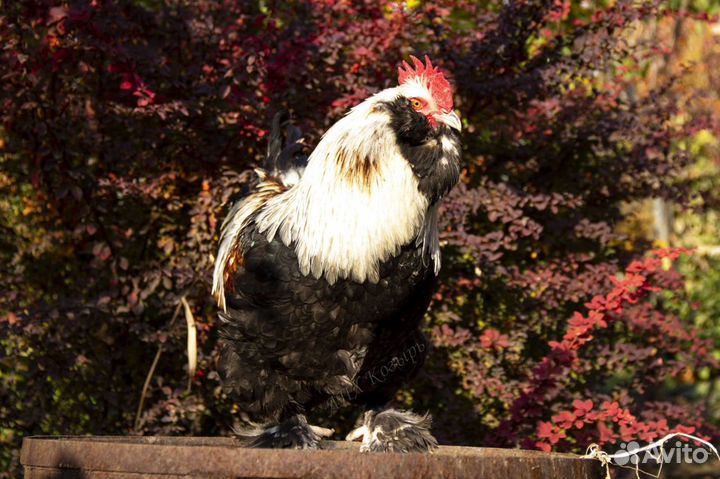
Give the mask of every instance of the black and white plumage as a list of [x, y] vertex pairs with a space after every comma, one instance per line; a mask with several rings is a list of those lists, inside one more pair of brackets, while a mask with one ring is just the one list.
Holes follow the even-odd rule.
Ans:
[[314, 409], [351, 403], [368, 410], [360, 427], [348, 439], [363, 438], [363, 451], [403, 451], [432, 449], [436, 444], [429, 432], [430, 419], [407, 412], [384, 409], [402, 383], [419, 369], [428, 348], [419, 326], [433, 293], [440, 260], [437, 224], [438, 203], [460, 178], [460, 118], [448, 106], [449, 85], [438, 71], [415, 60], [415, 75], [406, 75], [400, 86], [387, 89], [365, 100], [329, 129], [306, 161], [298, 131], [279, 115], [273, 123], [265, 166], [251, 192], [232, 207], [222, 227], [220, 246], [214, 272], [213, 290], [221, 310], [222, 342], [219, 368], [225, 388], [246, 419], [262, 427], [241, 433], [251, 446], [313, 448], [332, 432], [307, 424], [304, 414]]

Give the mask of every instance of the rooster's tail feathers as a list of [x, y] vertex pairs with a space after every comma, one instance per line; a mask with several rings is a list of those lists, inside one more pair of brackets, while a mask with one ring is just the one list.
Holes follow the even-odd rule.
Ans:
[[289, 113], [283, 109], [274, 116], [271, 127], [266, 157], [262, 168], [272, 176], [279, 178], [285, 186], [292, 186], [298, 181], [304, 171], [308, 158], [306, 154], [301, 130], [291, 122]]

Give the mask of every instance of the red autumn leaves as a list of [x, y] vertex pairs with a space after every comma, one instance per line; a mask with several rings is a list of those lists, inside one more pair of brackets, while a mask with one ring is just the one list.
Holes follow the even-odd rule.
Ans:
[[[537, 395], [550, 384], [553, 377], [565, 373], [567, 365], [572, 370], [578, 359], [578, 354], [582, 347], [593, 339], [592, 331], [607, 328], [628, 306], [633, 305], [650, 293], [661, 290], [652, 284], [653, 276], [664, 269], [664, 261], [673, 261], [688, 250], [680, 248], [653, 251], [645, 258], [629, 263], [622, 278], [610, 277], [614, 287], [608, 294], [595, 296], [586, 306], [589, 310], [586, 316], [577, 311], [570, 320], [561, 342], [550, 342], [551, 352], [534, 372], [539, 380], [533, 394]], [[562, 410], [551, 417], [551, 421], [540, 421], [537, 425], [536, 432], [538, 440], [534, 445], [543, 451], [549, 451], [562, 440], [569, 437], [569, 431], [582, 429], [592, 424], [598, 429], [593, 435], [601, 443], [612, 442], [619, 439], [623, 441], [636, 440], [651, 441], [670, 432], [694, 433], [696, 427], [679, 425], [670, 427], [665, 419], [643, 422], [616, 402], [605, 401], [597, 408], [591, 400], [577, 400], [572, 401], [572, 409]]]

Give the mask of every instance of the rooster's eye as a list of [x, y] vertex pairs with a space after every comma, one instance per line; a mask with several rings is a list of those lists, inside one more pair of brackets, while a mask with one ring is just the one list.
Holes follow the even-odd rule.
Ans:
[[414, 98], [409, 100], [413, 109], [417, 111], [421, 110], [423, 108], [423, 104], [422, 101], [416, 98]]

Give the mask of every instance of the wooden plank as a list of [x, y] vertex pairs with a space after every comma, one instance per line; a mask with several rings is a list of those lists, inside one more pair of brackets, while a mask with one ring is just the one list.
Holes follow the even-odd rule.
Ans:
[[509, 449], [459, 447], [442, 446], [432, 454], [358, 453], [358, 443], [326, 441], [324, 450], [282, 450], [241, 448], [233, 438], [209, 437], [66, 437], [27, 437], [23, 442], [21, 457], [27, 479], [95, 478], [124, 479], [151, 478], [155, 479], [184, 478], [312, 478], [343, 479], [406, 478], [563, 479], [595, 479], [601, 477], [600, 462], [566, 454], [549, 454], [536, 451]]

